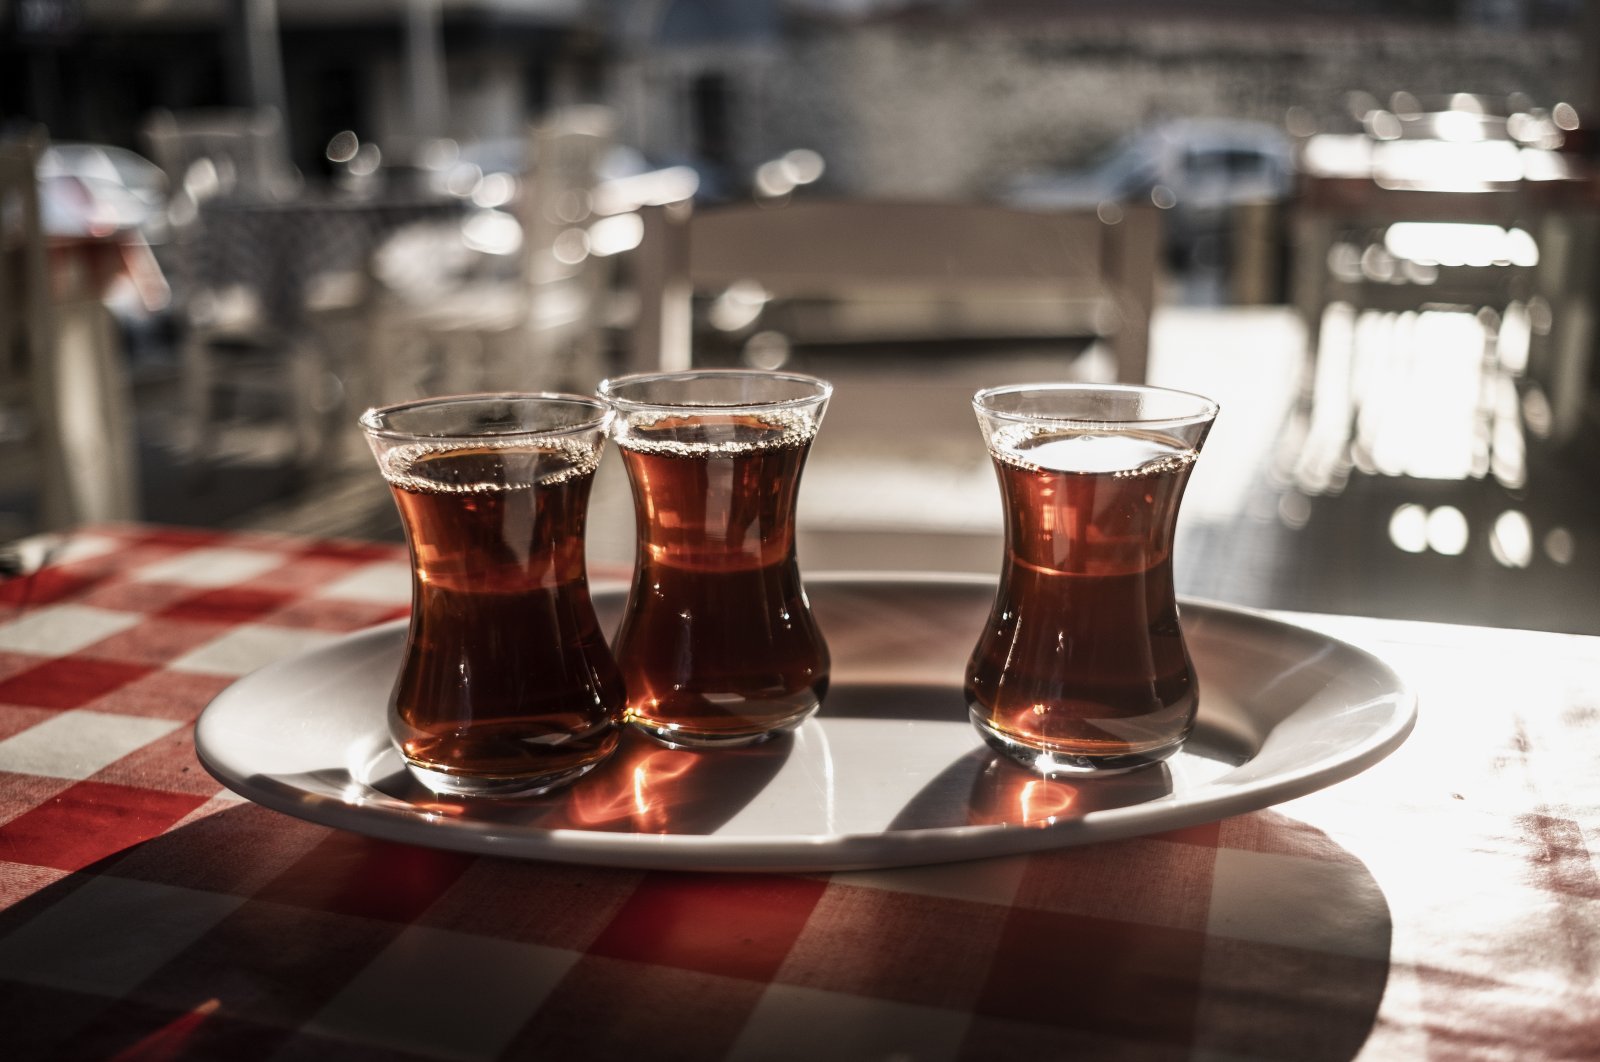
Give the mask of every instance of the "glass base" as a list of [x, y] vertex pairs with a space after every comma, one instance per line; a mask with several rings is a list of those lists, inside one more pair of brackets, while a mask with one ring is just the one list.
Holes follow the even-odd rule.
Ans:
[[711, 731], [689, 730], [680, 725], [636, 717], [629, 719], [632, 725], [651, 739], [670, 748], [693, 749], [723, 749], [750, 746], [797, 728], [817, 710], [818, 704], [814, 703], [803, 711], [780, 722], [753, 731]]
[[1156, 764], [1168, 759], [1178, 751], [1183, 742], [1182, 736], [1166, 744], [1133, 752], [1104, 755], [1065, 752], [1061, 750], [1035, 747], [995, 728], [977, 710], [971, 710], [970, 716], [972, 723], [990, 747], [1034, 772], [1050, 777], [1061, 776], [1081, 777], [1120, 774]]
[[530, 776], [480, 776], [447, 772], [409, 761], [406, 765], [410, 775], [426, 788], [439, 795], [493, 798], [525, 797], [538, 795], [569, 785], [598, 765], [598, 761], [565, 768], [559, 771]]

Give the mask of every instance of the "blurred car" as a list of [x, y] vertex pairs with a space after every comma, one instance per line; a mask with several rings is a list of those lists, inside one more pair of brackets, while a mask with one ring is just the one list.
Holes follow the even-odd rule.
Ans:
[[89, 143], [57, 142], [48, 146], [39, 159], [37, 174], [40, 183], [42, 224], [50, 235], [102, 237], [135, 230], [152, 243], [162, 242], [166, 235], [167, 179], [161, 168], [131, 150], [115, 146]]
[[1008, 204], [1032, 208], [1097, 208], [1102, 204], [1148, 200], [1168, 212], [1166, 227], [1169, 254], [1181, 265], [1200, 241], [1226, 227], [1228, 211], [1241, 204], [1279, 201], [1290, 193], [1294, 171], [1293, 147], [1287, 135], [1270, 124], [1243, 120], [1217, 119], [1183, 119], [1163, 123], [1124, 137], [1100, 161], [1080, 170], [1018, 175], [1001, 186], [997, 197]]

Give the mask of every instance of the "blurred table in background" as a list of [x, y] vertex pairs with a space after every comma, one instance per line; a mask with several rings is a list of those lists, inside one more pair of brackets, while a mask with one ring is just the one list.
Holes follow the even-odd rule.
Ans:
[[[1311, 136], [1301, 146], [1298, 190], [1292, 205], [1293, 272], [1292, 300], [1306, 320], [1314, 355], [1324, 311], [1335, 302], [1388, 312], [1421, 311], [1428, 308], [1491, 309], [1496, 323], [1515, 302], [1536, 319], [1526, 370], [1552, 403], [1552, 435], [1562, 440], [1577, 432], [1587, 395], [1600, 306], [1600, 180], [1589, 160], [1505, 139], [1397, 139], [1383, 140], [1360, 134]], [[1392, 235], [1400, 225], [1426, 240], [1431, 233], [1442, 238], [1448, 250], [1407, 255]], [[1443, 118], [1474, 118], [1461, 112], [1446, 112]]]
[[445, 220], [463, 214], [462, 200], [447, 195], [403, 194], [362, 197], [310, 192], [285, 200], [210, 199], [200, 205], [199, 236], [193, 251], [194, 276], [213, 288], [241, 285], [258, 293], [264, 318], [270, 327], [291, 332], [303, 322], [309, 291], [320, 278], [362, 276], [381, 242], [401, 227], [421, 221]]
[[1600, 1040], [1600, 887], [1595, 848], [1600, 816], [1600, 638], [1325, 616], [1284, 616], [1375, 651], [1420, 693], [1420, 723], [1397, 754], [1353, 779], [1267, 810], [1170, 833], [1019, 857], [883, 871], [793, 875], [665, 873], [498, 860], [386, 842], [323, 828], [241, 801], [219, 788], [194, 759], [191, 724], [208, 701], [245, 672], [407, 612], [408, 573], [400, 546], [126, 525], [89, 529], [55, 545], [54, 562], [33, 576], [0, 584], [0, 1018], [15, 1057], [310, 1058], [483, 1058], [992, 1059], [1065, 1057], [1359, 1059], [1589, 1057]]

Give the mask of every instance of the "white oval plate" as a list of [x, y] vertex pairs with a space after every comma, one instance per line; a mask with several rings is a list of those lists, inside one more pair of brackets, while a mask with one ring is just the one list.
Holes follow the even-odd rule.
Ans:
[[[497, 801], [442, 798], [412, 782], [386, 737], [386, 702], [404, 643], [404, 620], [365, 631], [243, 677], [208, 706], [196, 725], [196, 747], [202, 764], [225, 785], [253, 802], [315, 822], [396, 841], [494, 855], [627, 867], [714, 870], [821, 871], [936, 863], [1093, 842], [1179, 828], [1262, 808], [1348, 778], [1382, 759], [1402, 743], [1415, 722], [1415, 696], [1382, 661], [1341, 641], [1255, 613], [1190, 601], [1181, 606], [1186, 639], [1199, 673], [1201, 704], [1196, 730], [1184, 749], [1166, 764], [1121, 775], [1071, 782], [1045, 780], [991, 753], [968, 722], [962, 672], [994, 594], [994, 580], [980, 576], [825, 575], [807, 578], [808, 593], [833, 655], [833, 681], [822, 710], [792, 734], [748, 749], [694, 752], [664, 749], [630, 733], [614, 758], [566, 790], [534, 799]], [[625, 587], [598, 588], [594, 596], [608, 629], [624, 602]]]

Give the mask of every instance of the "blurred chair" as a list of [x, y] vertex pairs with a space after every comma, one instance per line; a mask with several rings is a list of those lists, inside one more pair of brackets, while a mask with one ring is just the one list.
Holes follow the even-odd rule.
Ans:
[[44, 137], [34, 134], [0, 143], [0, 445], [11, 452], [4, 462], [7, 479], [19, 471], [28, 482], [8, 485], [30, 491], [38, 500], [34, 518], [3, 529], [3, 533], [66, 528], [85, 522], [133, 519], [137, 514], [137, 451], [126, 381], [109, 313], [101, 300], [106, 261], [121, 259], [117, 244], [99, 239], [63, 240], [52, 248], [42, 230], [36, 168]]
[[987, 204], [868, 200], [816, 200], [775, 207], [753, 205], [718, 208], [692, 214], [682, 207], [648, 209], [637, 277], [640, 305], [631, 354], [635, 367], [684, 368], [692, 362], [692, 296], [756, 284], [759, 299], [790, 300], [813, 311], [806, 328], [822, 341], [1093, 336], [1103, 339], [1114, 357], [1118, 381], [1144, 382], [1159, 249], [1159, 224], [1153, 208], [1130, 207], [1107, 211], [1034, 211]]
[[400, 233], [376, 257], [378, 283], [371, 320], [368, 363], [370, 375], [384, 388], [373, 401], [401, 400], [425, 392], [592, 386], [602, 373], [599, 365], [611, 268], [607, 259], [589, 253], [585, 226], [592, 218], [601, 157], [612, 143], [613, 115], [602, 107], [575, 107], [558, 111], [530, 132], [528, 162], [515, 219], [521, 242], [511, 276], [479, 276], [470, 243], [494, 243], [493, 232], [476, 233], [472, 226], [506, 222], [506, 216], [487, 212], [445, 225], [434, 224]]
[[248, 248], [229, 246], [207, 226], [208, 203], [275, 204], [299, 192], [299, 181], [286, 156], [281, 117], [273, 110], [218, 109], [183, 112], [155, 110], [144, 124], [143, 138], [150, 157], [167, 174], [171, 191], [169, 211], [175, 313], [181, 329], [180, 362], [185, 450], [196, 464], [205, 465], [218, 453], [218, 393], [230, 393], [246, 407], [263, 394], [268, 402], [288, 402], [296, 455], [303, 461], [315, 456], [317, 428], [304, 409], [303, 393], [315, 386], [318, 368], [307, 363], [307, 352], [286, 344], [284, 313], [263, 290], [265, 264], [238, 260]]

